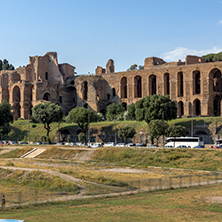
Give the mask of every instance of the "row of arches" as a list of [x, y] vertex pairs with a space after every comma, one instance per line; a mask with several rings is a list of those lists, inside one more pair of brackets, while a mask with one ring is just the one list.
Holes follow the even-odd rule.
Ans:
[[[193, 116], [191, 115], [197, 116], [201, 116], [201, 103], [199, 99], [195, 99], [193, 102], [193, 105], [190, 101], [189, 106], [189, 111], [188, 115]], [[213, 115], [216, 116], [221, 116], [221, 97], [217, 95], [216, 95], [213, 100]], [[178, 117], [182, 117], [184, 114], [184, 103], [181, 101], [179, 101], [177, 105], [178, 109]]]
[[[220, 70], [216, 68], [215, 68], [210, 71], [209, 76], [209, 90], [215, 92], [222, 92], [222, 75]], [[192, 72], [193, 92], [194, 95], [202, 93], [201, 92], [201, 74], [199, 70], [196, 70]], [[142, 96], [142, 76], [138, 75], [134, 77], [134, 98], [141, 98]], [[183, 97], [184, 95], [184, 74], [182, 71], [177, 73], [177, 96], [179, 97]], [[148, 88], [149, 95], [152, 95], [157, 93], [157, 77], [155, 74], [151, 74], [148, 79], [148, 83], [149, 89]], [[170, 95], [170, 85], [171, 81], [169, 73], [165, 73], [163, 76], [164, 83], [163, 88], [164, 86], [163, 93], [165, 95]], [[120, 81], [121, 88], [120, 93], [121, 91], [121, 98], [127, 98], [128, 94], [127, 93], [128, 87], [127, 77], [122, 77]]]

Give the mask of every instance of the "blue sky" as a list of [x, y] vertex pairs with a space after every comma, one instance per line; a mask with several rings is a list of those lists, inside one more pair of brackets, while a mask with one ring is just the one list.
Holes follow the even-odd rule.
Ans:
[[1, 29], [0, 36], [1, 41], [0, 54], [0, 59], [7, 59], [16, 67], [29, 64], [29, 56], [33, 56], [38, 55], [43, 56], [46, 52], [53, 51], [57, 51], [59, 63], [69, 63], [75, 67], [78, 74], [94, 73], [97, 65], [104, 67], [109, 59], [114, 59], [115, 71], [124, 71], [133, 64], [143, 65], [145, 58], [151, 56], [160, 57], [167, 61], [176, 61], [179, 59], [184, 60], [187, 54], [200, 56], [210, 53], [222, 52], [222, 0], [145, 0], [74, 0], [0, 0], [0, 4], [1, 8], [0, 13]]

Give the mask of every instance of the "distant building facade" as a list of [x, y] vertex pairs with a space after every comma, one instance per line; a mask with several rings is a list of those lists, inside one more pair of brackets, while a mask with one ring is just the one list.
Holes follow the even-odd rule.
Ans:
[[180, 61], [167, 63], [160, 58], [152, 57], [146, 58], [144, 62], [144, 69], [131, 71], [115, 72], [114, 61], [110, 59], [107, 63], [105, 69], [99, 66], [96, 68], [95, 75], [88, 75], [74, 76], [75, 67], [66, 63], [64, 64], [58, 64], [56, 52], [49, 52], [42, 56], [38, 56], [30, 57], [30, 63], [26, 66], [20, 67], [15, 70], [11, 71], [4, 70], [0, 72], [0, 101], [7, 100], [13, 107], [14, 119], [21, 118], [27, 119], [31, 112], [31, 108], [42, 101], [47, 101], [56, 103], [62, 106], [65, 115], [73, 108], [77, 106], [89, 108], [104, 114], [106, 113], [106, 107], [113, 102], [121, 103], [124, 108], [144, 97], [155, 94], [169, 95], [171, 99], [177, 103], [178, 111], [178, 117], [199, 116], [221, 116], [222, 80], [222, 62], [215, 62], [205, 63], [203, 58], [195, 56], [187, 56], [184, 63]]

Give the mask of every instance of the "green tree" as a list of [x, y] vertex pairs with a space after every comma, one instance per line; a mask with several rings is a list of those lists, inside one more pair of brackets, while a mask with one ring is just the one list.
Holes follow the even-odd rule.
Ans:
[[127, 71], [138, 70], [138, 69], [142, 69], [145, 67], [140, 65], [139, 66], [136, 64], [134, 64], [130, 66], [131, 67], [127, 69]]
[[[93, 122], [97, 122], [98, 118], [98, 117], [97, 113], [91, 110], [81, 107], [77, 107], [73, 109], [69, 112], [67, 119], [66, 120], [66, 121], [71, 123], [72, 122], [77, 123], [82, 132], [86, 135], [87, 133], [89, 123]], [[85, 141], [86, 143], [86, 139], [85, 137]]]
[[136, 118], [135, 112], [136, 108], [135, 110], [135, 104], [132, 104], [128, 106], [127, 105], [128, 117], [130, 120], [135, 120]]
[[123, 138], [125, 143], [126, 143], [127, 139], [128, 138], [132, 138], [136, 133], [135, 129], [132, 127], [127, 126], [119, 128], [118, 132], [118, 136], [121, 138]]
[[86, 139], [86, 134], [84, 132], [80, 132], [78, 135], [78, 141], [81, 142], [85, 141]]
[[160, 119], [164, 118], [164, 120], [168, 120], [175, 119], [177, 116], [177, 107], [175, 102], [171, 100], [170, 100], [169, 96], [158, 95], [154, 95], [148, 96], [140, 100], [135, 103], [135, 107], [136, 111], [135, 112], [137, 121], [141, 121], [145, 120], [149, 125], [150, 120]]
[[2, 63], [2, 60], [0, 60], [0, 70], [14, 70], [14, 67], [11, 63], [10, 65], [7, 59], [4, 59]]
[[32, 116], [33, 120], [39, 123], [43, 123], [45, 128], [47, 132], [46, 138], [47, 137], [49, 143], [51, 142], [49, 138], [49, 134], [51, 130], [50, 124], [53, 122], [58, 122], [62, 119], [63, 115], [63, 112], [61, 107], [60, 106], [53, 103], [41, 103], [32, 108]]
[[181, 125], [177, 125], [173, 124], [174, 125], [170, 125], [167, 130], [166, 132], [166, 136], [169, 137], [185, 137], [187, 134], [188, 133], [186, 127]]
[[12, 122], [13, 122], [13, 115], [11, 111], [12, 110], [11, 106], [8, 102], [3, 100], [3, 101], [0, 105], [0, 134], [4, 134], [9, 132], [9, 123]]
[[164, 135], [167, 130], [168, 126], [168, 125], [165, 121], [159, 120], [154, 120], [150, 121], [150, 122], [148, 126], [148, 133], [150, 137], [150, 139], [152, 142], [153, 144], [153, 140], [156, 139], [156, 143], [158, 147], [158, 142], [161, 135]]
[[202, 56], [204, 58], [205, 62], [211, 62], [222, 61], [222, 52], [218, 52], [220, 53], [212, 53]]
[[124, 109], [121, 104], [113, 103], [107, 106], [106, 118], [109, 120], [114, 120], [116, 118], [117, 120], [120, 115], [123, 115], [124, 111]]

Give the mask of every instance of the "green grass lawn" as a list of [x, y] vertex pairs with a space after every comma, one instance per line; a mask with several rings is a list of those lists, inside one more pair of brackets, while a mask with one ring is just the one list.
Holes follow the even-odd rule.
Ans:
[[30, 206], [25, 208], [9, 209], [5, 209], [4, 211], [0, 211], [1, 218], [14, 219], [23, 219], [27, 222], [50, 222], [55, 221], [59, 222], [82, 221], [105, 221], [109, 222], [113, 221], [128, 222], [140, 222], [173, 221], [222, 221], [222, 204], [220, 203], [215, 204], [208, 202], [207, 197], [221, 196], [222, 185], [214, 185], [216, 186], [201, 187], [173, 190], [153, 192], [133, 195], [121, 196], [113, 198], [107, 198], [87, 200], [78, 200], [60, 203], [42, 205], [38, 206]]

